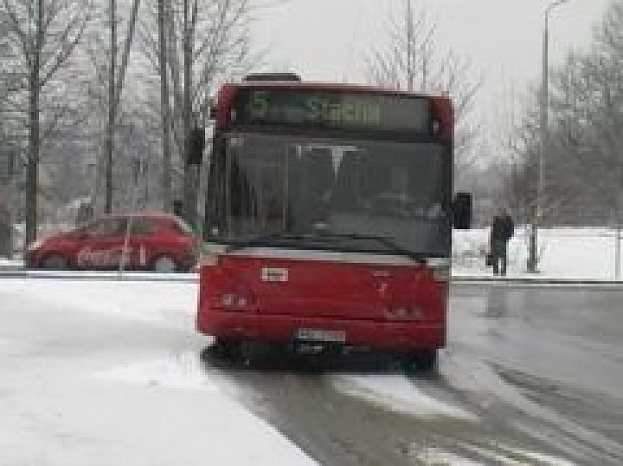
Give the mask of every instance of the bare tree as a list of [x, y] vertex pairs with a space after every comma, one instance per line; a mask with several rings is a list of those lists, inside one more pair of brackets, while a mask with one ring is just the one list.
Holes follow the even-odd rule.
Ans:
[[167, 69], [167, 36], [166, 32], [167, 18], [167, 10], [165, 0], [158, 0], [158, 11], [157, 15], [158, 29], [158, 57], [159, 73], [161, 86], [160, 99], [161, 103], [160, 108], [161, 112], [162, 140], [162, 177], [163, 207], [166, 212], [173, 212], [172, 183], [171, 140], [170, 134], [171, 130], [171, 112], [169, 102], [169, 79]]
[[91, 2], [82, 0], [2, 0], [2, 13], [8, 20], [10, 27], [9, 39], [13, 44], [15, 49], [20, 51], [20, 64], [28, 75], [28, 156], [26, 172], [26, 243], [33, 241], [37, 237], [38, 187], [40, 153], [42, 134], [41, 123], [41, 94], [59, 70], [68, 63], [70, 57], [81, 39], [89, 18]]
[[554, 116], [550, 130], [552, 146], [544, 158], [546, 195], [551, 220], [561, 222], [579, 221], [590, 224], [600, 224], [623, 221], [623, 199], [620, 188], [623, 177], [623, 73], [621, 65], [623, 61], [623, 0], [612, 1], [602, 23], [596, 30], [592, 47], [586, 53], [570, 52], [562, 67], [555, 72], [552, 89], [551, 112]]
[[457, 156], [457, 163], [455, 171], [457, 178], [475, 161], [471, 150], [476, 140], [479, 124], [472, 119], [476, 95], [481, 85], [481, 78], [471, 76], [471, 63], [468, 59], [457, 56], [453, 51], [441, 52], [436, 40], [436, 25], [429, 20], [425, 7], [415, 12], [412, 0], [402, 0], [401, 6], [386, 25], [387, 44], [373, 47], [367, 58], [368, 79], [373, 83], [411, 91], [448, 93], [454, 101], [456, 127], [455, 148]]
[[[175, 0], [165, 3], [159, 11], [151, 11], [141, 25], [142, 51], [160, 75], [166, 70], [166, 85], [169, 96], [164, 96], [165, 90], [161, 88], [162, 105], [169, 105], [170, 113], [162, 112], [163, 120], [170, 117], [172, 139], [183, 171], [181, 188], [176, 188], [178, 198], [182, 194], [185, 218], [192, 224], [196, 224], [198, 172], [197, 168], [187, 163], [190, 149], [189, 140], [190, 131], [195, 127], [202, 127], [207, 118], [214, 86], [218, 82], [246, 72], [258, 59], [251, 52], [249, 23], [251, 19], [252, 8], [250, 0]], [[165, 30], [164, 34], [157, 32], [159, 22]], [[165, 171], [175, 171], [172, 163], [170, 169], [165, 167]], [[168, 184], [167, 175], [163, 175], [163, 182]], [[171, 188], [163, 185], [163, 193]], [[163, 42], [166, 59], [163, 61]]]
[[115, 131], [124, 84], [128, 61], [132, 45], [139, 8], [140, 4], [140, 0], [133, 0], [131, 14], [128, 24], [127, 31], [127, 36], [124, 43], [122, 51], [121, 64], [117, 70], [117, 55], [118, 51], [117, 42], [117, 29], [116, 0], [109, 0], [110, 30], [110, 46], [109, 55], [110, 59], [109, 70], [109, 79], [107, 136], [106, 137], [106, 184], [105, 211], [110, 213], [113, 203], [113, 160], [115, 135]]
[[[548, 151], [542, 158], [544, 176], [543, 199], [543, 220], [550, 224], [601, 224], [614, 221], [623, 222], [623, 198], [620, 187], [623, 176], [623, 61], [623, 0], [613, 0], [601, 24], [596, 30], [592, 46], [586, 52], [570, 51], [561, 67], [552, 72], [549, 104], [552, 117], [550, 122]], [[524, 117], [525, 125], [529, 125], [538, 109], [538, 89], [531, 92], [532, 100]], [[525, 146], [520, 154], [526, 167], [537, 164], [531, 146]], [[523, 175], [528, 178], [534, 175], [527, 169]], [[538, 135], [534, 135], [533, 140], [538, 142]]]

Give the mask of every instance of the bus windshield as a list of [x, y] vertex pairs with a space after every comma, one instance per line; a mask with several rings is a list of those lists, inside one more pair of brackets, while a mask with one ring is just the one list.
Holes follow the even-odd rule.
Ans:
[[354, 252], [393, 253], [399, 250], [429, 256], [447, 256], [451, 237], [448, 193], [450, 158], [443, 145], [425, 142], [401, 142], [314, 138], [298, 136], [233, 133], [226, 137], [222, 150], [216, 152], [210, 180], [214, 180], [206, 214], [206, 231], [210, 239], [233, 242], [265, 237], [270, 240], [270, 245]]

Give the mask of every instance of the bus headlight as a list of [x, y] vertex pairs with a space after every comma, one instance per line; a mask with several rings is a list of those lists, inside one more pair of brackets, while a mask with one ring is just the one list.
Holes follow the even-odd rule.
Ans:
[[389, 319], [404, 320], [418, 320], [423, 319], [425, 314], [423, 308], [416, 304], [411, 304], [409, 305], [401, 305], [390, 308], [387, 313]]
[[242, 294], [234, 293], [223, 293], [220, 297], [220, 304], [224, 310], [239, 311], [244, 311], [250, 309], [250, 299], [246, 296]]
[[199, 268], [204, 267], [212, 267], [217, 266], [219, 261], [219, 257], [217, 254], [202, 252], [200, 255], [200, 257], [198, 262]]
[[446, 258], [429, 258], [426, 263], [427, 266], [436, 281], [445, 282], [450, 281], [451, 275], [450, 259]]
[[42, 239], [36, 239], [36, 240], [32, 242], [28, 245], [26, 249], [30, 252], [38, 249], [42, 247], [45, 241]]

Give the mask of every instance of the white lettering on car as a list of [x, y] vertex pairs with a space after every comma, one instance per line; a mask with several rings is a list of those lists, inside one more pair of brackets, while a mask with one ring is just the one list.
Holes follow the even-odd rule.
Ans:
[[146, 252], [145, 248], [143, 244], [141, 244], [139, 250], [139, 263], [141, 267], [147, 266], [146, 265]]
[[[79, 266], [86, 267], [109, 267], [118, 265], [121, 259], [123, 247], [119, 246], [110, 249], [94, 250], [89, 247], [80, 250], [77, 255], [76, 261]], [[131, 248], [128, 248], [127, 254], [131, 254]]]

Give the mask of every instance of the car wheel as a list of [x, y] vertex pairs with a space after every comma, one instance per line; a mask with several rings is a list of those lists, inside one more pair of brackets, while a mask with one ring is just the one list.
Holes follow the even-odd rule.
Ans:
[[164, 255], [157, 258], [153, 261], [151, 269], [155, 272], [164, 272], [162, 273], [170, 272], [174, 272], [178, 269], [176, 261], [171, 257], [167, 255]]
[[42, 269], [51, 270], [65, 270], [69, 268], [69, 262], [67, 258], [59, 254], [52, 254], [47, 256], [42, 259], [40, 264]]

